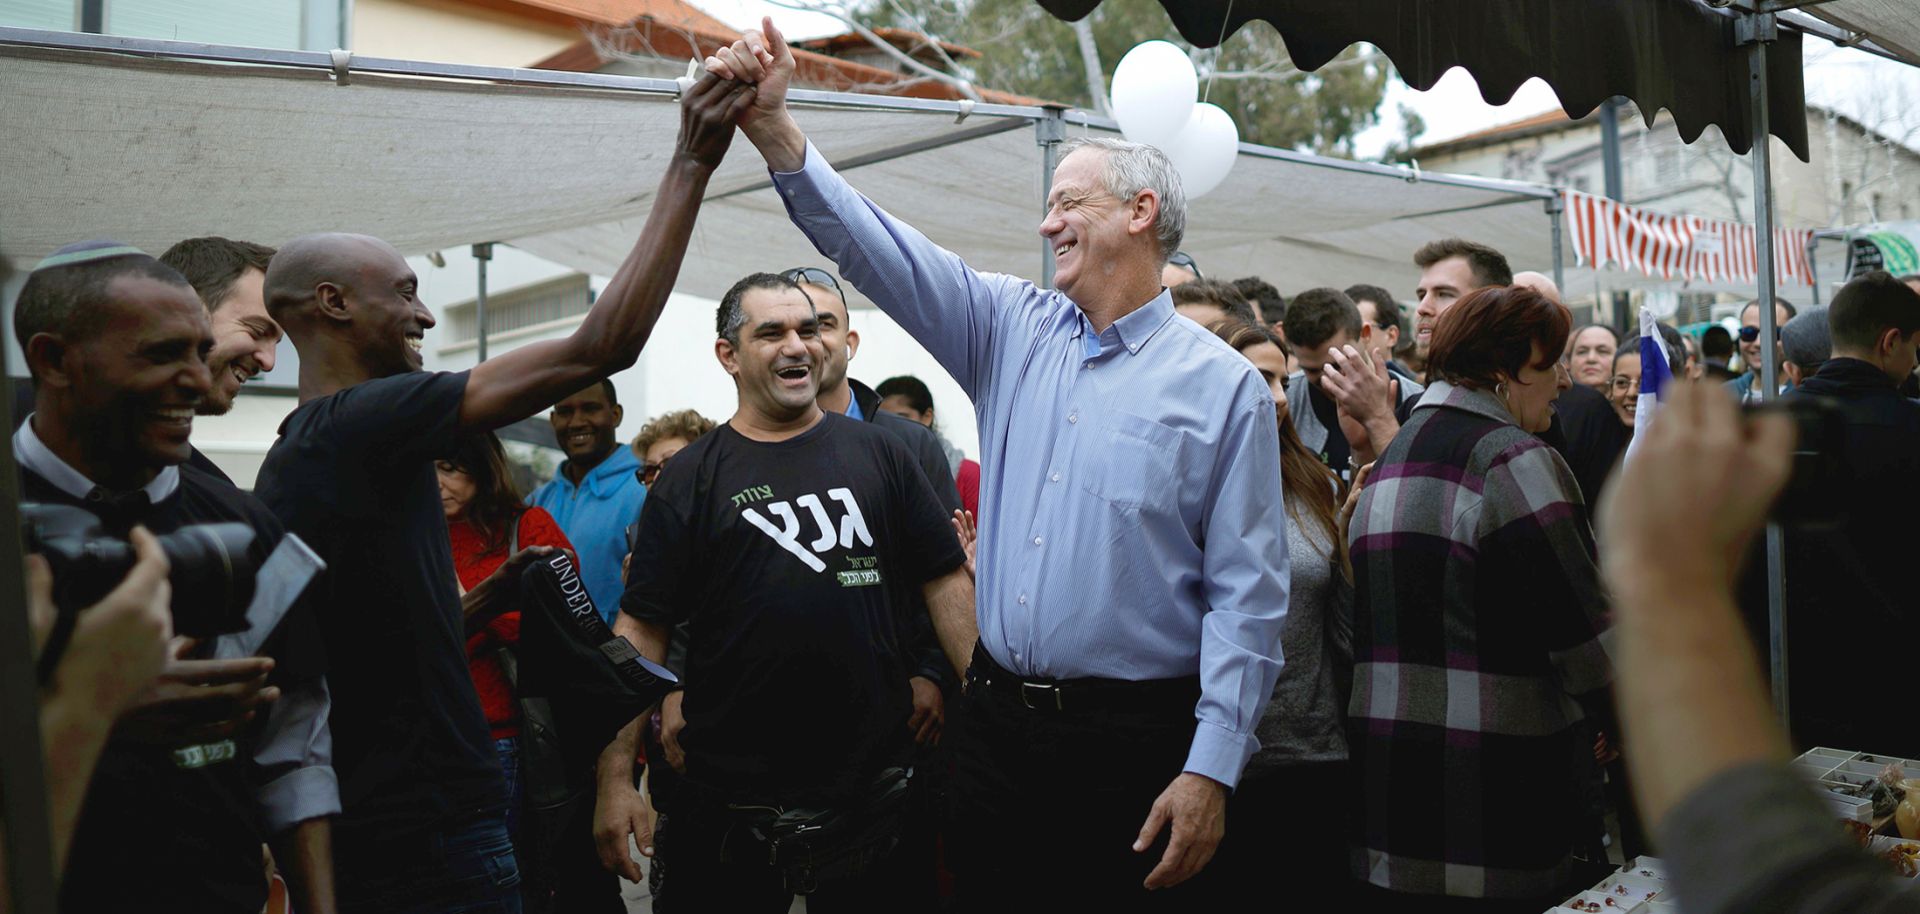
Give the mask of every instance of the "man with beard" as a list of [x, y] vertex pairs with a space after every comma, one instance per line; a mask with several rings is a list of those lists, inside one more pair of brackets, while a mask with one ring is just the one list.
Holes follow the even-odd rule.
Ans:
[[[919, 663], [909, 639], [915, 614], [930, 611], [951, 626], [971, 623], [973, 589], [947, 512], [899, 439], [873, 425], [820, 409], [817, 398], [824, 353], [818, 316], [805, 291], [781, 276], [759, 272], [733, 285], [718, 308], [716, 356], [738, 386], [738, 409], [729, 421], [685, 448], [662, 470], [642, 516], [617, 632], [626, 635], [646, 658], [664, 660], [672, 629], [684, 623], [688, 646], [683, 686], [661, 705], [666, 762], [682, 775], [658, 848], [676, 904], [691, 910], [785, 912], [799, 886], [756, 836], [773, 818], [763, 810], [835, 809], [864, 821], [895, 821], [869, 849], [877, 857], [854, 873], [824, 880], [809, 895], [810, 910], [921, 910], [931, 898], [932, 871], [895, 845], [906, 799], [875, 800], [876, 784], [895, 783], [911, 757], [911, 675]], [[622, 731], [610, 751], [630, 756], [638, 722]], [[811, 849], [823, 859], [854, 847], [825, 844]]]
[[[275, 251], [271, 247], [213, 236], [181, 240], [161, 255], [160, 261], [184, 275], [208, 311], [214, 337], [214, 348], [206, 357], [213, 384], [197, 409], [198, 415], [219, 416], [231, 411], [236, 394], [247, 381], [274, 368], [276, 351], [284, 330], [267, 313], [262, 291], [266, 270]], [[195, 448], [189, 462], [195, 467], [227, 480], [226, 474]]]
[[[213, 642], [176, 642], [162, 674], [119, 722], [95, 772], [76, 830], [61, 898], [62, 910], [74, 912], [165, 909], [253, 914], [268, 896], [261, 842], [270, 841], [302, 911], [333, 911], [330, 818], [341, 809], [331, 755], [324, 667], [309, 600], [295, 603], [274, 631], [257, 633], [265, 646], [260, 657], [211, 660]], [[133, 248], [107, 241], [70, 245], [40, 263], [21, 290], [13, 325], [34, 382], [34, 411], [13, 435], [24, 501], [85, 509], [113, 536], [125, 537], [136, 524], [163, 535], [197, 523], [238, 522], [255, 531], [251, 560], [257, 566], [282, 537], [282, 527], [266, 507], [225, 480], [187, 465], [193, 414], [213, 385], [205, 358], [214, 346], [206, 310], [180, 273]]]
[[553, 479], [529, 495], [526, 503], [546, 510], [557, 521], [578, 553], [579, 572], [602, 616], [611, 622], [622, 592], [621, 565], [627, 550], [625, 530], [638, 519], [646, 491], [637, 474], [641, 464], [631, 449], [622, 446], [615, 434], [624, 416], [611, 381], [603, 379], [559, 401], [549, 414], [557, 444], [567, 456]]
[[421, 349], [434, 318], [418, 297], [418, 278], [393, 246], [363, 235], [329, 234], [296, 238], [275, 254], [264, 285], [268, 307], [301, 352], [300, 405], [287, 417], [260, 473], [260, 498], [330, 564], [318, 587], [327, 608], [320, 628], [335, 670], [333, 724], [342, 797], [337, 874], [344, 909], [383, 912], [520, 911], [518, 867], [506, 826], [507, 786], [465, 661], [464, 622], [434, 463], [461, 438], [515, 422], [634, 363], [671, 292], [706, 187], [732, 139], [731, 121], [752, 99], [752, 89], [708, 78], [683, 93], [680, 134], [655, 194], [649, 218], [629, 256], [572, 335], [522, 346], [463, 372], [423, 372]]

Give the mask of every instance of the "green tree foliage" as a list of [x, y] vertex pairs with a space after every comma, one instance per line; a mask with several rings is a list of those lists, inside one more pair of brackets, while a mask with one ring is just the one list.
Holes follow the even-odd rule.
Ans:
[[[1368, 45], [1354, 45], [1316, 73], [1296, 71], [1276, 30], [1260, 21], [1239, 29], [1222, 47], [1194, 52], [1204, 97], [1233, 115], [1244, 141], [1350, 157], [1354, 135], [1375, 124], [1391, 72], [1390, 62]], [[1073, 27], [1050, 16], [1031, 0], [865, 0], [859, 14], [865, 22], [920, 31], [982, 52], [982, 59], [960, 63], [970, 67], [977, 85], [1091, 109], [1096, 108]], [[1145, 40], [1165, 39], [1193, 51], [1177, 34], [1157, 0], [1105, 0], [1089, 17], [1105, 81], [1128, 49]]]

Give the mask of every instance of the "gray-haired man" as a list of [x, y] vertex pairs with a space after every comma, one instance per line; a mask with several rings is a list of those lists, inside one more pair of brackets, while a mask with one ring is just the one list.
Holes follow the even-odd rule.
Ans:
[[[770, 21], [707, 60], [709, 70], [757, 84], [756, 101], [739, 123], [767, 161], [792, 218], [842, 274], [929, 349], [977, 405], [984, 462], [976, 617], [944, 615], [935, 620], [950, 659], [969, 670], [955, 789], [963, 815], [952, 841], [962, 892], [973, 906], [1131, 910], [1148, 902], [1146, 890], [1178, 885], [1203, 870], [1225, 832], [1224, 801], [1258, 743], [1252, 733], [1280, 668], [1279, 635], [1287, 604], [1287, 566], [1275, 410], [1266, 384], [1248, 363], [1200, 326], [1175, 316], [1160, 270], [1184, 236], [1185, 198], [1167, 157], [1150, 147], [1105, 139], [1070, 147], [1058, 168], [1040, 233], [1055, 253], [1055, 291], [1006, 275], [979, 273], [859, 195], [811, 147], [785, 107], [794, 58]], [[1157, 904], [1191, 909], [1201, 885], [1155, 894]]]

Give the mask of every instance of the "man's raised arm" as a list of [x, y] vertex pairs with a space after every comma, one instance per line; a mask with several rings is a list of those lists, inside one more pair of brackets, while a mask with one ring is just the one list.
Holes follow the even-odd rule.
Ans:
[[529, 416], [589, 384], [633, 365], [672, 291], [708, 180], [727, 152], [737, 117], [753, 102], [755, 87], [706, 75], [683, 95], [680, 134], [647, 220], [632, 251], [574, 333], [564, 339], [523, 346], [481, 364], [472, 370], [460, 408], [460, 426], [464, 432], [489, 430]]
[[795, 68], [793, 55], [779, 31], [766, 18], [761, 31], [751, 31], [705, 60], [709, 72], [755, 85], [759, 91], [740, 119], [741, 129], [765, 158], [790, 217], [821, 253], [834, 261], [841, 274], [926, 347], [975, 400], [1002, 303], [1017, 301], [1026, 282], [1002, 275], [976, 273], [959, 258], [888, 214], [850, 187], [814, 149], [787, 107], [787, 93]]

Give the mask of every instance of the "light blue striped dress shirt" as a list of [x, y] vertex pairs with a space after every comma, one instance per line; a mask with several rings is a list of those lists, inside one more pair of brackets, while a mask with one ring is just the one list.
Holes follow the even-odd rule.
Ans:
[[802, 171], [772, 176], [794, 221], [849, 280], [932, 352], [976, 404], [982, 453], [976, 606], [982, 643], [998, 663], [1020, 674], [1056, 678], [1161, 679], [1199, 675], [1203, 689], [1186, 770], [1233, 786], [1258, 744], [1254, 732], [1281, 666], [1280, 636], [1289, 580], [1275, 410], [1266, 384], [1250, 364], [1209, 332], [1175, 313], [1166, 291], [1098, 334], [1069, 298], [1016, 277], [978, 272], [855, 192], [809, 144]]

